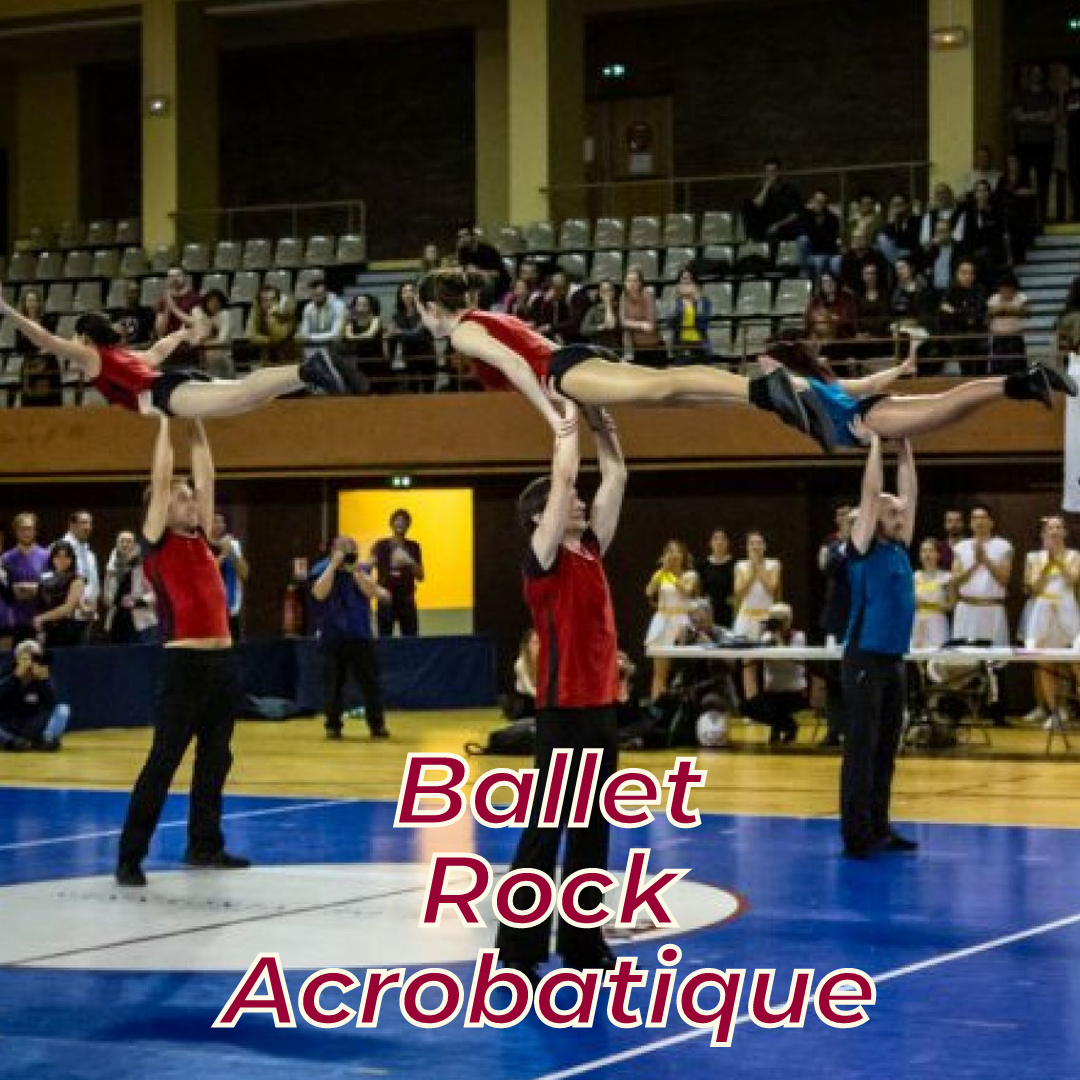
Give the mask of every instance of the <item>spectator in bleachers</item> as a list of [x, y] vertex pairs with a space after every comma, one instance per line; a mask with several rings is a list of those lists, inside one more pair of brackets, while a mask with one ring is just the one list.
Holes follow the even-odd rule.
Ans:
[[465, 269], [478, 271], [486, 277], [487, 283], [481, 291], [477, 305], [484, 309], [491, 309], [510, 288], [511, 280], [502, 256], [497, 248], [483, 240], [480, 232], [474, 223], [468, 223], [459, 228], [457, 236], [457, 262]]
[[60, 749], [62, 737], [70, 720], [70, 706], [58, 701], [55, 687], [51, 678], [51, 656], [35, 641], [23, 641], [15, 649], [13, 671], [0, 682], [0, 749], [11, 751], [55, 751]]
[[1057, 346], [1058, 354], [1065, 358], [1071, 353], [1080, 351], [1080, 275], [1072, 279], [1063, 310], [1056, 323]]
[[782, 588], [782, 566], [779, 560], [766, 558], [767, 547], [764, 535], [756, 530], [748, 533], [746, 541], [747, 558], [736, 563], [734, 575], [734, 601], [737, 611], [733, 627], [735, 635], [755, 642], [760, 639], [769, 608], [780, 599]]
[[203, 295], [201, 303], [201, 311], [210, 329], [209, 333], [202, 345], [204, 366], [208, 373], [215, 377], [230, 379], [235, 376], [231, 346], [232, 334], [230, 314], [227, 307], [227, 298], [221, 290], [213, 289]]
[[963, 512], [957, 509], [949, 509], [944, 512], [943, 519], [943, 538], [939, 543], [939, 564], [943, 570], [952, 571], [956, 547], [966, 536], [966, 529]]
[[[13, 632], [14, 620], [13, 607], [15, 595], [11, 585], [9, 576], [0, 560], [0, 651], [5, 651], [11, 648], [13, 643]], [[2, 550], [3, 534], [0, 530], [0, 550]]]
[[666, 317], [665, 321], [671, 332], [671, 353], [673, 364], [707, 362], [712, 354], [709, 330], [712, 308], [711, 300], [703, 295], [696, 275], [690, 267], [683, 267], [679, 273], [672, 310]]
[[[799, 731], [794, 715], [807, 706], [807, 677], [805, 664], [799, 661], [771, 661], [764, 659], [760, 662], [749, 662], [744, 667], [744, 688], [747, 717], [770, 726], [769, 744], [773, 745], [794, 742]], [[760, 643], [765, 649], [763, 657], [767, 655], [767, 647], [806, 648], [806, 633], [793, 629], [793, 611], [787, 603], [773, 603], [764, 617]]]
[[839, 268], [836, 272], [842, 285], [853, 292], [857, 291], [861, 284], [863, 268], [870, 263], [878, 269], [878, 279], [885, 287], [891, 279], [891, 272], [888, 260], [877, 248], [872, 245], [870, 233], [860, 226], [853, 233], [850, 247], [844, 251], [839, 261]]
[[67, 532], [63, 538], [71, 547], [75, 555], [76, 571], [84, 580], [85, 586], [75, 618], [83, 625], [83, 643], [89, 640], [90, 634], [97, 620], [101, 594], [101, 580], [96, 555], [90, 546], [90, 539], [93, 527], [93, 517], [87, 510], [77, 510], [69, 515]]
[[[154, 330], [157, 338], [162, 339], [184, 328], [181, 314], [191, 316], [200, 305], [201, 298], [194, 288], [186, 271], [181, 266], [171, 266], [167, 272], [163, 294], [157, 305]], [[199, 367], [197, 347], [183, 342], [174, 349], [168, 359], [169, 367]]]
[[133, 531], [124, 531], [118, 534], [115, 547], [108, 560], [103, 593], [106, 610], [104, 628], [108, 640], [114, 644], [144, 643], [152, 640], [157, 623], [155, 594], [147, 579], [142, 560], [142, 554]]
[[619, 318], [620, 302], [616, 283], [609, 278], [605, 278], [599, 284], [595, 301], [591, 304], [582, 321], [581, 330], [582, 334], [589, 342], [616, 351], [621, 348], [623, 332]]
[[911, 641], [911, 649], [941, 648], [951, 637], [951, 622], [950, 615], [953, 605], [952, 581], [951, 574], [940, 566], [940, 547], [936, 538], [928, 537], [921, 542], [919, 550], [920, 568], [914, 575], [916, 609]]
[[1023, 262], [1038, 230], [1040, 217], [1034, 178], [1029, 167], [1025, 167], [1018, 154], [1009, 154], [1006, 159], [1004, 174], [998, 186], [998, 198], [1003, 207], [1010, 248], [1010, 261], [1016, 265]]
[[283, 297], [278, 287], [267, 285], [261, 289], [256, 303], [252, 305], [246, 331], [247, 341], [257, 350], [254, 366], [258, 368], [289, 365], [297, 362], [295, 337], [297, 326], [295, 311], [291, 298]]
[[970, 513], [969, 523], [971, 538], [959, 541], [954, 547], [953, 577], [957, 600], [953, 630], [955, 637], [967, 641], [987, 641], [996, 646], [1007, 647], [1010, 640], [1006, 604], [1012, 568], [1013, 546], [1007, 539], [996, 536], [994, 519], [985, 505], [978, 505]]
[[921, 274], [917, 272], [912, 258], [904, 256], [897, 259], [893, 269], [896, 280], [890, 298], [890, 309], [899, 329], [921, 328], [928, 330], [937, 317], [938, 301], [936, 292], [929, 287]]
[[396, 374], [391, 372], [384, 345], [384, 329], [379, 301], [370, 294], [360, 293], [348, 304], [344, 321], [344, 351], [358, 367], [360, 374], [359, 385], [366, 391], [372, 379], [376, 379], [375, 388], [379, 393], [396, 393], [408, 388], [401, 375], [404, 370], [404, 363]]
[[234, 643], [240, 641], [242, 636], [242, 616], [245, 584], [250, 574], [250, 566], [243, 553], [243, 547], [240, 539], [232, 535], [226, 515], [220, 511], [215, 511], [209, 542], [217, 562], [225, 588], [227, 609], [231, 636]]
[[1050, 180], [1053, 169], [1058, 108], [1054, 92], [1048, 86], [1045, 69], [1036, 63], [1027, 71], [1027, 85], [1021, 89], [1017, 96], [1011, 113], [1014, 124], [1015, 147], [1026, 172], [1033, 171], [1035, 175], [1039, 210], [1044, 221], [1047, 217]]
[[658, 314], [655, 290], [646, 284], [642, 270], [637, 265], [631, 265], [626, 272], [620, 306], [620, 321], [624, 334], [623, 346], [625, 354], [639, 364], [656, 367], [666, 366], [667, 354], [658, 329]]
[[[63, 404], [61, 365], [58, 358], [42, 349], [17, 329], [15, 337], [15, 351], [22, 359], [19, 396], [20, 404], [25, 407], [55, 407]], [[26, 318], [53, 333], [56, 328], [55, 316], [45, 314], [41, 291], [35, 289], [26, 289], [19, 300], [19, 312]]]
[[802, 209], [802, 201], [796, 188], [782, 177], [780, 160], [771, 157], [764, 162], [764, 176], [756, 194], [742, 205], [742, 214], [746, 235], [750, 240], [776, 242], [795, 239], [798, 234], [799, 220]]
[[920, 219], [912, 211], [909, 198], [904, 193], [896, 193], [890, 199], [887, 220], [878, 236], [877, 247], [892, 265], [900, 258], [910, 258], [916, 255], [919, 249]]
[[1012, 272], [1006, 272], [999, 278], [997, 290], [987, 301], [987, 312], [989, 319], [990, 341], [989, 372], [995, 375], [1006, 375], [1024, 370], [1027, 364], [1024, 334], [1029, 307], [1028, 297], [1019, 290], [1018, 280]]
[[855, 290], [855, 322], [856, 336], [878, 340], [875, 344], [868, 347], [867, 355], [872, 356], [890, 352], [888, 344], [881, 345], [880, 340], [886, 337], [891, 320], [891, 308], [890, 299], [880, 278], [880, 272], [876, 263], [868, 262], [863, 265], [859, 287]]
[[975, 159], [973, 168], [967, 175], [961, 192], [966, 195], [974, 195], [977, 185], [981, 182], [986, 182], [989, 186], [991, 194], [995, 194], [1003, 175], [1001, 171], [994, 166], [992, 149], [988, 145], [982, 144], [976, 150]]
[[[656, 608], [645, 635], [645, 648], [674, 645], [687, 622], [690, 603], [700, 594], [700, 579], [694, 570], [693, 561], [687, 546], [680, 540], [671, 540], [666, 544], [657, 569], [648, 582], [645, 592], [646, 598]], [[653, 661], [653, 673], [650, 696], [654, 702], [667, 688], [672, 664], [669, 658], [655, 657]]]
[[944, 235], [939, 228], [939, 224], [945, 223], [953, 241], [958, 245], [965, 245], [967, 238], [968, 214], [966, 206], [957, 200], [951, 185], [942, 182], [935, 185], [932, 196], [931, 206], [923, 216], [920, 228], [920, 245], [928, 252], [941, 244]]
[[311, 281], [311, 299], [304, 308], [296, 338], [304, 347], [305, 357], [310, 357], [319, 352], [332, 352], [343, 337], [346, 318], [345, 304], [339, 297], [328, 290], [325, 279], [320, 277]]
[[75, 549], [67, 539], [55, 541], [49, 550], [47, 567], [41, 579], [33, 625], [35, 632], [42, 637], [47, 648], [76, 646], [84, 643], [86, 622], [78, 618], [87, 585], [85, 577], [79, 573]]
[[8, 586], [12, 591], [11, 614], [11, 637], [16, 644], [35, 635], [33, 620], [38, 610], [38, 598], [41, 578], [48, 565], [48, 551], [37, 543], [38, 518], [34, 513], [24, 512], [16, 516], [13, 523], [15, 545], [3, 554], [0, 565], [6, 577]]
[[838, 275], [841, 223], [839, 217], [830, 209], [828, 193], [820, 188], [815, 190], [808, 204], [800, 213], [797, 241], [804, 274], [811, 279], [817, 278], [825, 269]]
[[440, 255], [437, 244], [433, 243], [428, 243], [424, 246], [420, 264], [421, 275], [442, 267], [443, 261]]
[[501, 306], [504, 313], [511, 315], [535, 328], [535, 321], [536, 309], [541, 293], [537, 290], [531, 289], [528, 281], [523, 277], [519, 276], [515, 280], [512, 288], [505, 298]]
[[730, 540], [726, 530], [717, 527], [710, 536], [708, 555], [698, 564], [702, 593], [710, 602], [712, 611], [721, 626], [730, 630], [734, 619], [734, 574], [735, 562], [731, 552]]
[[435, 341], [423, 323], [419, 310], [415, 283], [405, 282], [399, 286], [389, 326], [385, 329], [385, 339], [391, 355], [391, 367], [407, 376], [406, 390], [419, 392], [432, 391], [436, 372]]
[[124, 345], [135, 347], [149, 345], [154, 336], [155, 314], [153, 309], [141, 303], [141, 286], [137, 280], [127, 280], [124, 286], [124, 306], [113, 312], [113, 328], [120, 335], [121, 341]]
[[579, 337], [579, 322], [575, 322], [575, 314], [571, 302], [569, 280], [565, 272], [559, 271], [552, 276], [550, 287], [537, 307], [537, 329], [540, 334], [560, 344], [569, 344]]
[[807, 335], [821, 342], [831, 342], [850, 339], [855, 336], [856, 307], [854, 297], [850, 290], [841, 286], [840, 281], [832, 272], [826, 271], [821, 274], [805, 309], [805, 328]]
[[926, 262], [929, 282], [938, 292], [943, 293], [951, 286], [963, 255], [962, 251], [955, 238], [953, 230], [946, 219], [940, 218], [935, 226], [932, 243], [926, 249]]
[[992, 196], [992, 190], [988, 181], [980, 180], [976, 183], [969, 212], [969, 234], [966, 246], [975, 260], [982, 280], [987, 283], [994, 281], [1007, 262], [1006, 233], [1004, 215]]
[[876, 248], [879, 235], [884, 225], [876, 193], [865, 189], [859, 195], [853, 210], [849, 217], [845, 231], [845, 243], [850, 246], [856, 231], [861, 231], [866, 235], [871, 246]]
[[953, 282], [945, 292], [940, 303], [940, 332], [950, 339], [946, 343], [947, 353], [957, 360], [960, 374], [970, 375], [980, 371], [988, 352], [987, 294], [978, 280], [974, 261], [965, 258], [957, 264]]

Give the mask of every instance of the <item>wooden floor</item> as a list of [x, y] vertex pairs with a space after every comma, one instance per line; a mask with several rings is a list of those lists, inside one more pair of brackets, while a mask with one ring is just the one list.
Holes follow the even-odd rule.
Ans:
[[[237, 794], [396, 800], [408, 751], [446, 751], [463, 753], [466, 742], [482, 743], [499, 721], [492, 710], [443, 713], [397, 713], [390, 716], [391, 740], [371, 741], [362, 723], [348, 721], [343, 741], [326, 741], [320, 720], [239, 723], [234, 743], [235, 759], [228, 790]], [[990, 749], [975, 744], [939, 757], [910, 751], [899, 759], [893, 806], [896, 820], [1080, 827], [1080, 754], [1045, 756], [1045, 734], [1035, 729], [994, 729]], [[699, 765], [708, 769], [708, 783], [692, 804], [710, 812], [811, 817], [836, 816], [839, 756], [813, 747], [809, 725], [802, 728], [796, 749], [775, 751], [764, 746], [766, 728], [737, 725], [732, 750], [698, 751]], [[128, 789], [137, 774], [149, 743], [149, 729], [117, 729], [70, 734], [58, 754], [0, 754], [0, 785]], [[674, 751], [634, 751], [621, 754], [620, 765], [648, 768], [659, 776], [674, 763]], [[472, 779], [488, 768], [526, 766], [525, 759], [498, 757], [472, 757]], [[186, 786], [190, 754], [176, 783]]]

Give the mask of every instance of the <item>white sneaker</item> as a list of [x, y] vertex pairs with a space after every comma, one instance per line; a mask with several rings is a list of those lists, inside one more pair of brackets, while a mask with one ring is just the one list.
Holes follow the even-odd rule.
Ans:
[[1035, 724], [1043, 722], [1048, 719], [1048, 715], [1045, 709], [1041, 706], [1037, 706], [1023, 717], [1023, 722]]

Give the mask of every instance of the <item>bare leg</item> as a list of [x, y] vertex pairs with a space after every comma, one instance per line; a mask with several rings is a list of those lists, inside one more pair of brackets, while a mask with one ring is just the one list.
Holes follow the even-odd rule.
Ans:
[[667, 689], [670, 668], [670, 660], [666, 658], [653, 658], [653, 673], [651, 685], [651, 700], [656, 701]]
[[891, 396], [873, 406], [865, 417], [866, 426], [884, 439], [900, 439], [912, 437], [940, 429], [975, 412], [987, 404], [1004, 399], [1005, 378], [998, 377], [971, 381], [935, 395]]
[[1041, 703], [1049, 714], [1053, 715], [1057, 705], [1057, 694], [1058, 668], [1040, 665], [1037, 669], [1036, 675], [1039, 692], [1036, 696], [1042, 699]]
[[562, 390], [568, 396], [584, 406], [720, 404], [749, 405], [749, 380], [745, 377], [704, 365], [697, 365], [668, 369], [656, 369], [592, 358], [575, 366], [562, 377]]
[[208, 382], [192, 381], [183, 383], [172, 392], [169, 404], [170, 411], [177, 417], [184, 419], [214, 419], [247, 413], [277, 398], [304, 388], [306, 384], [299, 376], [295, 365], [260, 369], [241, 380]]

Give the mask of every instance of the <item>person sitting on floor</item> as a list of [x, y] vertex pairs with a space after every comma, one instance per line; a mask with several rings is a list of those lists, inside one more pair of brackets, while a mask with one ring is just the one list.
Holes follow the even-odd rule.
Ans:
[[57, 694], [51, 678], [51, 655], [34, 640], [24, 640], [14, 650], [14, 668], [0, 683], [0, 749], [11, 751], [55, 751], [60, 749], [62, 736], [70, 720], [70, 706], [57, 702]]
[[[769, 745], [794, 742], [799, 731], [794, 714], [806, 707], [807, 681], [805, 664], [794, 661], [764, 661], [747, 664], [744, 670], [744, 684], [746, 699], [745, 711], [752, 720], [770, 725]], [[790, 605], [777, 602], [771, 606], [763, 626], [764, 630], [760, 644], [767, 647], [802, 648], [806, 646], [805, 632], [792, 629], [793, 615]]]

